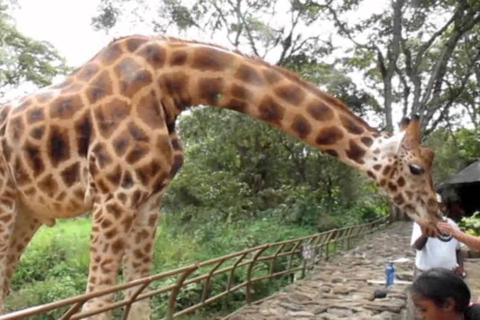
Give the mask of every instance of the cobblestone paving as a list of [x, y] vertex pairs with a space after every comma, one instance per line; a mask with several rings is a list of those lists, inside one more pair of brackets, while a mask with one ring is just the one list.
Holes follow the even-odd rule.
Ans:
[[[373, 294], [376, 289], [386, 290], [384, 285], [367, 283], [371, 280], [383, 281], [386, 263], [401, 258], [409, 258], [408, 262], [396, 264], [395, 268], [396, 280], [411, 281], [413, 276], [413, 270], [414, 250], [409, 247], [412, 226], [411, 222], [398, 222], [391, 225], [388, 229], [372, 234], [362, 241], [358, 247], [317, 265], [311, 275], [289, 286], [285, 290], [270, 297], [259, 304], [244, 307], [239, 312], [232, 316], [229, 320], [285, 320], [290, 319], [299, 320], [322, 319], [328, 320], [343, 319], [404, 319], [407, 285], [398, 283], [388, 288], [387, 297], [380, 299], [374, 299]], [[480, 262], [477, 260], [466, 261], [467, 279], [475, 297], [480, 297]]]

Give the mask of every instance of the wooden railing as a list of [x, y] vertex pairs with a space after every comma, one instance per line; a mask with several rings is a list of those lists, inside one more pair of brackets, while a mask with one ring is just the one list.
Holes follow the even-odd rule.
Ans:
[[[58, 309], [64, 310], [61, 319], [80, 319], [107, 311], [123, 308], [123, 314], [122, 319], [126, 319], [134, 302], [154, 296], [167, 294], [165, 312], [162, 319], [171, 320], [195, 311], [239, 290], [244, 288], [245, 304], [253, 303], [253, 286], [256, 282], [281, 276], [294, 274], [298, 272], [300, 277], [304, 277], [308, 270], [312, 269], [314, 264], [327, 259], [340, 250], [349, 249], [361, 238], [383, 227], [388, 223], [385, 218], [368, 223], [320, 233], [295, 239], [266, 244], [213, 259], [188, 265], [180, 268], [112, 287], [104, 290], [77, 296], [55, 302], [26, 309], [0, 316], [0, 320], [23, 319], [30, 316], [43, 314]], [[133, 288], [138, 288], [132, 296], [95, 310], [84, 312], [79, 312], [82, 306], [91, 299], [111, 293], [118, 294]], [[200, 297], [196, 303], [177, 311], [177, 300], [182, 289], [194, 284], [202, 287]], [[220, 275], [229, 276], [224, 282], [225, 290], [212, 296], [211, 284], [214, 277]], [[149, 289], [150, 284], [159, 283], [155, 288]]]

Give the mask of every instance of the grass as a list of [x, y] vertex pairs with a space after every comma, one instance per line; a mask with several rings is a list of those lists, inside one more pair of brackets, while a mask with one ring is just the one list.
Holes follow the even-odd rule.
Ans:
[[[46, 303], [84, 293], [88, 273], [89, 257], [89, 240], [91, 223], [89, 219], [77, 218], [78, 219], [58, 220], [54, 228], [42, 227], [34, 237], [22, 257], [12, 282], [12, 292], [6, 301], [7, 310], [16, 310], [30, 306]], [[209, 224], [184, 226], [180, 227], [166, 217], [158, 226], [154, 250], [153, 273], [165, 271], [199, 261], [210, 259], [257, 245], [272, 242], [303, 236], [315, 232], [314, 228], [302, 228], [297, 226], [289, 225], [270, 219], [242, 221], [220, 225]], [[58, 314], [54, 312], [34, 319], [58, 319]], [[197, 289], [181, 297], [183, 302], [188, 305], [189, 295], [198, 295]], [[238, 304], [233, 304], [223, 301], [221, 305], [238, 308]], [[155, 303], [161, 304], [160, 299], [153, 299], [152, 304], [155, 311]], [[274, 288], [263, 285], [266, 292], [270, 292]], [[199, 319], [204, 316], [208, 318], [209, 314], [203, 315], [198, 314], [194, 319]], [[214, 312], [219, 310], [210, 310]]]

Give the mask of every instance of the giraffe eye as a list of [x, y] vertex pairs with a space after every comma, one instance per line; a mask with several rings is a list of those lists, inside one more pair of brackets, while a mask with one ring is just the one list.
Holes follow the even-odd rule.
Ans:
[[422, 175], [425, 171], [425, 169], [417, 165], [411, 164], [409, 164], [409, 168], [411, 173], [414, 175]]

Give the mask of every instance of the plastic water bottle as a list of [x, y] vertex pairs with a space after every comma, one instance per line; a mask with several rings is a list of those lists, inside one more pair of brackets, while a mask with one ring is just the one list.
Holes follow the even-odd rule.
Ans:
[[386, 268], [386, 285], [387, 287], [394, 284], [394, 277], [395, 270], [392, 262], [389, 262]]

